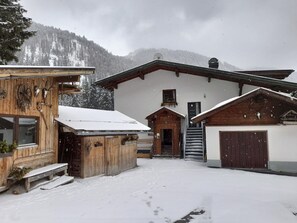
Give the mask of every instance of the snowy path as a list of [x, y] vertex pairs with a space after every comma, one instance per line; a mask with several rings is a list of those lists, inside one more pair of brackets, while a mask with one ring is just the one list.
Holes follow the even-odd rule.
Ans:
[[289, 223], [297, 222], [297, 217], [292, 212], [297, 213], [297, 177], [291, 177], [262, 174], [231, 170], [206, 168], [203, 164], [189, 161], [156, 159], [150, 160], [138, 159], [138, 168], [123, 173], [113, 177], [95, 177], [87, 179], [76, 179], [74, 183], [46, 191], [38, 189], [19, 195], [8, 193], [0, 195], [0, 209], [1, 223], [20, 222], [41, 223], [76, 223], [81, 222], [96, 223], [100, 222], [107, 223], [115, 222], [126, 223], [147, 223], [174, 222], [186, 216], [191, 212], [203, 210], [203, 214], [194, 216], [190, 223], [234, 223], [252, 223], [262, 222], [277, 223], [284, 222]]

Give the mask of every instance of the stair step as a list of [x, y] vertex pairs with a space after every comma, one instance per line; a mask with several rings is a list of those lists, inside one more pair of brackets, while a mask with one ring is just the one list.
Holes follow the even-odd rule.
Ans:
[[191, 156], [186, 156], [185, 159], [189, 160], [189, 159], [193, 160], [191, 159], [195, 160], [199, 160], [203, 161], [203, 157]]

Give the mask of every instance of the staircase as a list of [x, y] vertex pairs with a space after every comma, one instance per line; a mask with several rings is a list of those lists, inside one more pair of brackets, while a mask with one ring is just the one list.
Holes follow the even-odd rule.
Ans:
[[188, 129], [187, 127], [186, 134], [185, 151], [184, 158], [187, 160], [192, 160], [203, 161], [204, 159], [204, 144], [203, 129], [200, 127], [189, 127]]

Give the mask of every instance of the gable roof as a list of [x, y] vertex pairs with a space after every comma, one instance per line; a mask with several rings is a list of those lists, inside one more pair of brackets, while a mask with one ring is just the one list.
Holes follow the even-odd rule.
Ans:
[[289, 76], [295, 70], [289, 69], [285, 69], [279, 70], [279, 69], [277, 70], [246, 70], [234, 71], [236, 72], [248, 74], [251, 74], [259, 76], [268, 77], [282, 80], [283, 79]]
[[[212, 68], [208, 68], [178, 63], [161, 60], [155, 60], [150, 62], [134, 68], [127, 70], [106, 78], [97, 81], [95, 84], [108, 89], [112, 90], [117, 88], [118, 84], [125, 82], [138, 77], [145, 80], [145, 75], [161, 69], [161, 70], [165, 70], [175, 72], [176, 76], [178, 76], [182, 73], [193, 75], [206, 77], [210, 79], [212, 78], [235, 82], [239, 83], [241, 85], [245, 84], [269, 88], [279, 91], [287, 92], [291, 92], [297, 90], [297, 83], [288, 82], [279, 80], [274, 78], [266, 77], [253, 74], [249, 74], [242, 72], [234, 72], [221, 70]], [[294, 70], [275, 70], [275, 72], [291, 74]]]
[[213, 115], [225, 109], [242, 102], [257, 95], [263, 94], [268, 96], [272, 98], [278, 99], [297, 106], [297, 98], [291, 96], [291, 95], [283, 93], [273, 91], [269, 89], [262, 88], [258, 88], [245, 94], [241, 96], [235, 97], [222, 102], [218, 104], [209, 110], [206, 111], [199, 114], [191, 119], [194, 123], [196, 123], [200, 122]]
[[73, 132], [78, 135], [103, 135], [126, 134], [133, 134], [137, 133], [146, 132], [150, 130], [150, 128], [131, 118], [117, 111], [112, 111], [92, 109], [73, 107], [63, 106], [59, 106], [59, 117], [55, 119], [60, 123], [69, 128]]
[[166, 111], [167, 112], [168, 112], [176, 116], [181, 118], [185, 118], [185, 115], [182, 114], [178, 112], [174, 111], [174, 110], [167, 107], [162, 107], [160, 108], [154, 112], [150, 114], [146, 117], [146, 119], [150, 119], [156, 115], [160, 114]]

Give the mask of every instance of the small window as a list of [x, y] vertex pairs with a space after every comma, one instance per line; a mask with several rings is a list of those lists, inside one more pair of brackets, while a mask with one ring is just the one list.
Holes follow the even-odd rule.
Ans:
[[168, 90], [163, 90], [163, 101], [162, 105], [177, 105], [176, 98], [176, 91], [175, 89], [172, 89]]

